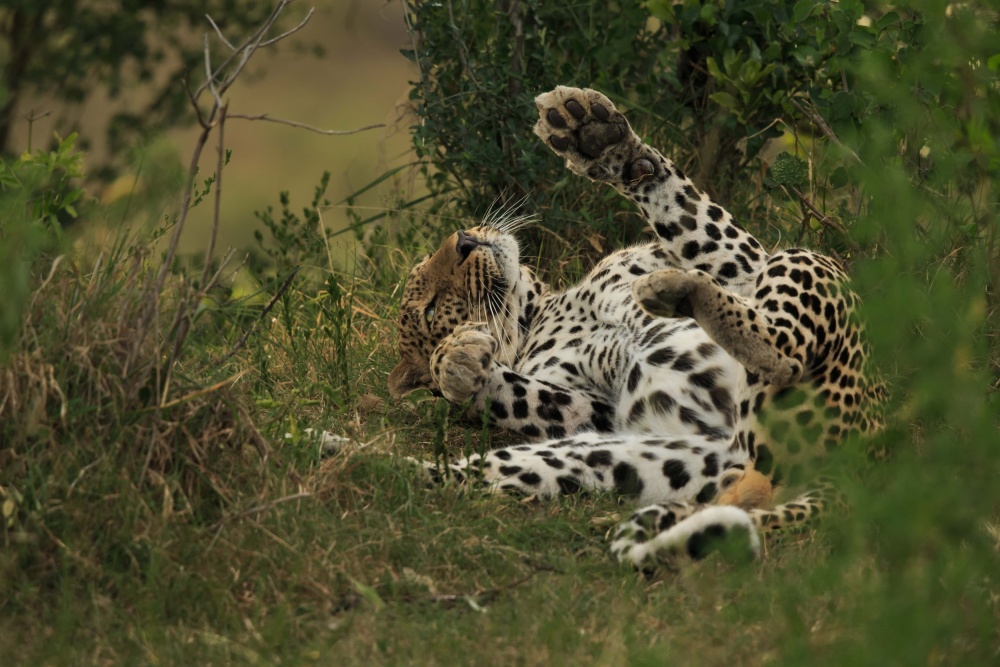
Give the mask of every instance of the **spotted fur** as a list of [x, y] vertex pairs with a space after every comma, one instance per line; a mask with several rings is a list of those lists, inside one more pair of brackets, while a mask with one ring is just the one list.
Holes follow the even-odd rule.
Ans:
[[[831, 258], [798, 248], [771, 254], [727, 212], [696, 187], [675, 164], [641, 141], [609, 99], [594, 90], [559, 87], [536, 98], [540, 116], [534, 132], [578, 174], [614, 187], [641, 208], [657, 240], [610, 254], [576, 286], [556, 294], [523, 265], [509, 225], [493, 215], [476, 228], [456, 233], [411, 272], [400, 313], [400, 363], [389, 378], [395, 397], [422, 386], [437, 390], [454, 403], [468, 402], [474, 412], [489, 410], [492, 423], [537, 441], [454, 462], [448, 468], [459, 481], [473, 480], [491, 490], [551, 495], [606, 489], [647, 505], [616, 531], [613, 552], [639, 565], [680, 553], [700, 557], [717, 534], [744, 533], [749, 552], [757, 553], [757, 532], [805, 522], [829, 504], [829, 493], [813, 490], [781, 506], [771, 507], [771, 491], [776, 484], [786, 485], [847, 437], [877, 429], [883, 388], [871, 378], [863, 332], [855, 314], [857, 299], [842, 268]], [[441, 478], [432, 464], [424, 464], [430, 475]]]

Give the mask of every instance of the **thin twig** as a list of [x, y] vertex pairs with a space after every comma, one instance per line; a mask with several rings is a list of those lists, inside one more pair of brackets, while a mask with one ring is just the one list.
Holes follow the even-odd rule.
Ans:
[[[219, 263], [219, 267], [204, 285], [202, 292], [206, 293], [217, 284], [224, 270], [237, 250], [234, 248], [230, 247], [222, 258]], [[238, 266], [236, 270], [240, 270]], [[235, 276], [235, 270], [233, 274]]]
[[217, 530], [227, 523], [258, 514], [284, 503], [304, 498], [308, 498], [314, 495], [310, 492], [301, 492], [282, 497], [274, 500], [224, 517], [208, 528], [208, 530]]
[[[265, 463], [273, 459], [280, 469], [284, 466], [275, 454], [268, 440], [263, 437], [257, 429], [251, 417], [246, 409], [242, 404], [238, 404], [238, 408], [242, 419], [245, 426], [249, 429], [251, 441], [257, 450], [262, 462]], [[301, 484], [301, 478], [297, 472], [291, 468], [287, 468], [287, 474], [295, 484]]]
[[[144, 295], [144, 305], [138, 318], [136, 343], [126, 361], [125, 372], [129, 370], [146, 339], [151, 322], [158, 314], [160, 297], [167, 274], [174, 259], [190, 208], [199, 160], [210, 133], [217, 121], [216, 116], [221, 106], [221, 97], [237, 78], [252, 55], [259, 47], [269, 29], [273, 26], [280, 14], [288, 4], [289, 0], [281, 0], [266, 20], [242, 46], [213, 71], [209, 65], [210, 55], [207, 44], [205, 56], [208, 78], [195, 92], [187, 94], [198, 115], [202, 130], [197, 140], [188, 171], [188, 176], [182, 196], [181, 210], [167, 249], [155, 279]], [[206, 87], [211, 87], [215, 101], [211, 110], [205, 118], [196, 102]], [[215, 88], [215, 80], [219, 74], [233, 59], [237, 53], [243, 53], [239, 65]], [[163, 398], [159, 393], [164, 384], [158, 378], [156, 402], [161, 403]]]
[[789, 188], [796, 197], [804, 208], [815, 217], [820, 224], [841, 234], [845, 241], [855, 252], [861, 248], [850, 237], [846, 229], [842, 224], [819, 211], [813, 203], [799, 190], [792, 186], [788, 188], [782, 186], [787, 192]]
[[803, 206], [823, 225], [840, 233], [846, 235], [847, 231], [840, 223], [827, 216], [818, 210], [814, 204], [799, 190], [793, 186], [790, 186], [791, 190]]
[[257, 115], [237, 114], [229, 114], [229, 119], [241, 119], [255, 121], [264, 121], [282, 124], [297, 128], [308, 130], [319, 134], [341, 136], [354, 134], [373, 129], [385, 127], [385, 123], [374, 124], [350, 130], [328, 130], [295, 121], [273, 117], [266, 113]]
[[[302, 28], [306, 23], [301, 24], [295, 28], [275, 38], [265, 41], [264, 37], [274, 24], [280, 14], [288, 4], [290, 0], [282, 0], [263, 25], [242, 47], [243, 54], [239, 63], [229, 75], [225, 77], [219, 88], [221, 93], [225, 92], [239, 76], [254, 53], [262, 46], [266, 44], [272, 44], [293, 34]], [[221, 71], [221, 66], [216, 72]]]
[[207, 387], [203, 387], [184, 396], [172, 400], [161, 405], [151, 406], [145, 408], [139, 411], [140, 413], [171, 408], [199, 397], [213, 393], [225, 387], [233, 384], [243, 377], [246, 371], [242, 371], [232, 376]]
[[[195, 176], [202, 151], [207, 142], [212, 126], [208, 124], [199, 135], [193, 152], [188, 171], [188, 176], [183, 193], [180, 213], [167, 249], [154, 281], [146, 290], [143, 298], [144, 306], [141, 311], [137, 325], [138, 333], [135, 344], [123, 368], [123, 373], [129, 373], [132, 363], [138, 355], [139, 349], [146, 344], [146, 335], [152, 318], [158, 314], [160, 297], [166, 277], [177, 251], [181, 234], [191, 206]], [[160, 385], [157, 381], [158, 392]]]
[[195, 112], [197, 120], [202, 129], [209, 129], [210, 127], [204, 117], [196, 99], [190, 88], [189, 81], [190, 83], [188, 72], [185, 70], [182, 74], [182, 84], [189, 101]]
[[248, 330], [241, 337], [227, 355], [222, 360], [230, 359], [240, 348], [241, 349], [260, 321], [262, 321], [291, 284], [294, 278], [301, 267], [297, 265], [285, 279], [275, 294], [264, 308], [261, 313]]
[[467, 54], [467, 49], [460, 30], [455, 20], [452, 4], [452, 0], [447, 0], [449, 19], [449, 26], [453, 34], [458, 47], [458, 53], [460, 61], [466, 74], [472, 83], [479, 89], [480, 85], [469, 65]]
[[822, 133], [834, 143], [845, 150], [860, 164], [864, 164], [855, 151], [845, 145], [836, 135], [833, 130], [825, 120], [816, 111], [811, 105], [809, 109], [804, 108], [796, 99], [790, 98], [791, 102], [799, 112], [806, 116], [819, 128]]
[[200, 288], [203, 295], [209, 288], [208, 280], [211, 269], [221, 216], [222, 181], [225, 158], [224, 127], [227, 116], [228, 102], [221, 105], [218, 123], [217, 164], [214, 187], [214, 204], [212, 224], [209, 241], [204, 260], [204, 265]]
[[33, 108], [28, 114], [23, 114], [23, 118], [29, 123], [32, 123], [36, 121], [44, 118], [52, 114], [52, 111], [43, 111], [36, 114]]
[[220, 94], [215, 85], [214, 74], [211, 67], [209, 36], [207, 32], [204, 36], [204, 63], [206, 78], [206, 82], [215, 100], [215, 104], [217, 108], [221, 108], [223, 104]]
[[257, 48], [268, 46], [277, 42], [297, 32], [303, 28], [310, 19], [316, 8], [311, 7], [301, 22], [293, 28], [275, 37], [260, 43]]
[[428, 597], [433, 602], [449, 603], [462, 602], [473, 603], [477, 606], [490, 603], [498, 598], [501, 594], [514, 589], [526, 583], [541, 572], [549, 572], [563, 574], [562, 570], [546, 565], [536, 565], [530, 573], [505, 585], [496, 587], [472, 594], [433, 594]]
[[235, 51], [236, 49], [225, 37], [218, 26], [209, 14], [205, 14], [205, 17], [209, 22], [215, 31], [220, 40], [227, 46], [230, 50]]
[[[253, 44], [258, 44], [262, 38], [263, 34], [273, 25], [277, 18], [287, 5], [290, 0], [282, 0], [275, 8], [261, 26], [226, 58], [215, 70], [215, 77], [217, 77], [224, 69], [230, 65], [237, 56], [241, 56], [247, 48], [253, 48]], [[194, 97], [198, 98], [208, 85], [208, 80], [195, 91]], [[244, 65], [247, 56], [244, 56]], [[228, 79], [233, 79], [236, 77], [228, 77]]]

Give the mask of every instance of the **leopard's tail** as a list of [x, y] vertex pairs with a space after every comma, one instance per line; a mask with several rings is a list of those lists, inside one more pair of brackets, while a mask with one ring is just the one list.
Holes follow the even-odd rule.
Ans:
[[833, 505], [844, 505], [842, 495], [832, 482], [823, 480], [816, 484], [813, 488], [790, 501], [769, 509], [751, 509], [747, 511], [751, 520], [758, 530], [762, 532], [768, 532], [796, 527], [817, 519]]

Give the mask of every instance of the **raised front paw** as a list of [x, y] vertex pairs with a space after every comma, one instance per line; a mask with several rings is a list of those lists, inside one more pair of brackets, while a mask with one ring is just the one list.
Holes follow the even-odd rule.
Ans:
[[558, 86], [552, 91], [539, 95], [534, 99], [541, 115], [533, 131], [553, 150], [564, 157], [570, 169], [591, 179], [616, 184], [633, 183], [665, 172], [663, 158], [643, 144], [641, 140], [631, 129], [628, 122], [607, 97], [594, 90]]
[[662, 269], [636, 279], [633, 285], [633, 295], [637, 303], [650, 314], [661, 317], [694, 317], [690, 296], [703, 280], [700, 273], [675, 269]]
[[431, 356], [431, 374], [434, 381], [446, 399], [455, 403], [461, 403], [478, 393], [486, 383], [497, 347], [497, 340], [489, 333], [487, 325], [478, 323], [461, 325], [440, 343]]

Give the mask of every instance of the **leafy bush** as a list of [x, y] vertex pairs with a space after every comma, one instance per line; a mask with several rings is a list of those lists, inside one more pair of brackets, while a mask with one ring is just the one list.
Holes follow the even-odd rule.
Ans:
[[[621, 200], [606, 190], [595, 189], [566, 173], [530, 133], [536, 117], [532, 98], [557, 83], [598, 88], [617, 103], [635, 111], [631, 119], [638, 133], [665, 152], [700, 184], [768, 239], [767, 224], [759, 215], [761, 151], [783, 132], [796, 137], [793, 149], [804, 153], [807, 140], [821, 141], [839, 131], [853, 139], [872, 109], [870, 99], [855, 87], [860, 56], [873, 49], [890, 55], [911, 26], [894, 13], [864, 22], [862, 3], [759, 0], [748, 2], [651, 0], [647, 5], [590, 1], [566, 7], [528, 0], [500, 3], [470, 0], [457, 12], [451, 3], [414, 1], [407, 4], [415, 48], [405, 53], [419, 65], [420, 78], [410, 93], [421, 122], [413, 127], [413, 143], [427, 187], [442, 203], [447, 194], [462, 215], [481, 215], [497, 197], [515, 201], [527, 195], [525, 208], [539, 212], [546, 227], [572, 236], [581, 223], [619, 242], [634, 238], [638, 230], [635, 216], [621, 216]], [[842, 160], [832, 151], [811, 186], [845, 185]]]
[[[574, 239], [595, 229], [612, 238], [635, 239], [634, 217], [622, 222], [618, 197], [566, 173], [531, 136], [534, 95], [559, 83], [598, 88], [630, 110], [637, 132], [669, 153], [769, 244], [808, 243], [848, 261], [864, 296], [878, 358], [895, 382], [895, 422], [878, 444], [893, 460], [873, 471], [868, 460], [846, 452], [835, 458], [856, 509], [829, 532], [838, 552], [810, 572], [803, 585], [758, 591], [784, 611], [780, 654], [795, 662], [816, 645], [800, 621], [818, 594], [828, 595], [848, 633], [829, 640], [825, 661], [833, 664], [875, 662], [887, 654], [915, 664], [938, 654], [983, 661], [997, 645], [997, 524], [1000, 502], [995, 483], [1000, 371], [998, 200], [995, 184], [1000, 174], [1000, 59], [995, 40], [1000, 14], [982, 3], [907, 2], [884, 8], [855, 1], [652, 2], [644, 7], [593, 2], [558, 8], [528, 1], [505, 3], [495, 13], [468, 1], [473, 19], [452, 13], [452, 3], [409, 3], [421, 78], [412, 93], [421, 122], [413, 131], [429, 189], [453, 199], [460, 210], [471, 215], [503, 192], [526, 193], [546, 225]], [[748, 618], [762, 612], [745, 603]]]

